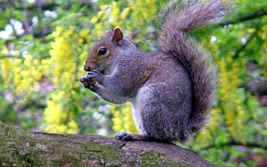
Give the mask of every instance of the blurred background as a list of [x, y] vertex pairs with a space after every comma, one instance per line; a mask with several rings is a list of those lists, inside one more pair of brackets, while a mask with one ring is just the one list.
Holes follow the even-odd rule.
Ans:
[[[86, 74], [83, 70], [83, 64], [91, 47], [104, 35], [106, 31], [119, 26], [130, 39], [143, 51], [153, 51], [153, 45], [158, 42], [154, 39], [158, 31], [157, 21], [158, 12], [169, 2], [165, 0], [120, 0], [115, 1], [89, 0], [0, 0], [0, 121], [12, 126], [16, 126], [26, 130], [60, 133], [108, 135], [113, 135], [120, 131], [138, 133], [132, 120], [130, 105], [117, 106], [104, 102], [87, 90], [79, 83], [78, 78]], [[189, 148], [218, 166], [267, 166], [267, 73], [267, 0], [233, 0], [236, 6], [231, 15], [222, 23], [198, 30], [191, 33], [206, 49], [210, 51], [214, 61], [218, 67], [219, 82], [215, 101], [210, 116], [210, 122], [206, 129], [200, 133], [194, 134], [193, 139], [181, 147]]]

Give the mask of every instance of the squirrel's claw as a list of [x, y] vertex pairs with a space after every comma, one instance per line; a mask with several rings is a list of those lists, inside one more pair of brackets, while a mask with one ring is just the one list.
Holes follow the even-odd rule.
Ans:
[[88, 72], [86, 76], [87, 79], [88, 77], [89, 81], [94, 82], [101, 82], [103, 77], [102, 78], [103, 74], [99, 71], [97, 70], [93, 70], [93, 71]]
[[136, 137], [133, 135], [126, 132], [121, 132], [117, 134], [114, 136], [117, 140], [127, 141], [131, 141], [136, 140]]
[[83, 85], [86, 89], [87, 88], [92, 91], [95, 92], [97, 91], [97, 87], [94, 81], [93, 81], [89, 78], [86, 76], [82, 76], [84, 77], [80, 77], [79, 80]]
[[86, 77], [84, 76], [82, 77], [80, 77], [79, 80], [81, 82], [86, 82]]

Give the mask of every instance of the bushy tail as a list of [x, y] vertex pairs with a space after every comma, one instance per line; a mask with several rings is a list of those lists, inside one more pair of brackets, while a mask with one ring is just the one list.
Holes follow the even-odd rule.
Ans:
[[208, 111], [212, 104], [216, 86], [216, 68], [212, 64], [208, 55], [192, 38], [185, 38], [186, 32], [210, 24], [217, 22], [223, 19], [227, 12], [227, 8], [218, 0], [208, 1], [202, 4], [200, 0], [189, 1], [181, 0], [179, 2], [175, 1], [171, 2], [165, 11], [163, 11], [161, 19], [161, 33], [158, 38], [160, 51], [164, 52], [166, 54], [175, 56], [185, 67], [191, 76], [193, 87], [193, 109], [191, 114], [189, 123], [192, 128], [192, 132], [198, 132], [205, 124], [205, 119]]

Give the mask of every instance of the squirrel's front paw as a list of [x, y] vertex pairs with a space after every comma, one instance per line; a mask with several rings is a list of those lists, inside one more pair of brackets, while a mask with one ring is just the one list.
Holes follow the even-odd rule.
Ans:
[[81, 83], [82, 83], [84, 87], [89, 89], [90, 90], [94, 92], [96, 92], [98, 88], [96, 85], [96, 82], [91, 80], [89, 77], [86, 76], [88, 75], [81, 77], [79, 79]]
[[91, 70], [93, 71], [88, 72], [86, 76], [89, 80], [93, 82], [97, 82], [101, 84], [103, 80], [103, 75], [100, 71], [96, 70]]

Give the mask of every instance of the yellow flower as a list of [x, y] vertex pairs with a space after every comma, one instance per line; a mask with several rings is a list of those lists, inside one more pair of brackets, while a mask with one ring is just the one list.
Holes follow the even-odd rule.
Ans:
[[128, 8], [125, 8], [121, 14], [120, 16], [122, 20], [123, 19], [124, 20], [127, 16], [130, 10], [129, 6]]
[[57, 26], [56, 29], [57, 30], [53, 32], [53, 36], [55, 37], [59, 37], [63, 31], [63, 27], [59, 26]]
[[[45, 66], [43, 69], [46, 69], [52, 77], [54, 91], [50, 94], [44, 114], [46, 128], [45, 130], [49, 132], [58, 133], [78, 133], [78, 127], [77, 123], [73, 119], [74, 115], [74, 110], [78, 109], [82, 110], [82, 107], [76, 107], [82, 105], [78, 102], [74, 101], [79, 99], [73, 99], [73, 97], [76, 97], [77, 89], [80, 85], [74, 77], [77, 77], [75, 73], [81, 68], [77, 66], [77, 58], [80, 48], [82, 44], [81, 40], [89, 34], [89, 30], [84, 30], [80, 32], [76, 32], [74, 27], [72, 26], [61, 31], [60, 27], [56, 31], [57, 34], [59, 32], [63, 35], [59, 36], [55, 35], [55, 40], [51, 44], [51, 50], [49, 51], [51, 58], [50, 60], [42, 60], [41, 63], [33, 61], [33, 63], [39, 63]], [[38, 75], [38, 70], [33, 68], [33, 73], [31, 74], [37, 77], [35, 78], [40, 78], [40, 75]], [[67, 105], [71, 102], [76, 105]]]
[[78, 128], [78, 127], [77, 123], [73, 120], [71, 120], [68, 124], [69, 127], [74, 128]]
[[67, 126], [63, 124], [55, 126], [56, 132], [57, 133], [65, 133], [67, 130]]
[[98, 19], [95, 15], [91, 20], [90, 22], [93, 24], [95, 24], [98, 20]]
[[108, 7], [108, 5], [103, 5], [99, 7], [101, 8], [100, 9], [103, 11], [107, 9]]
[[138, 131], [135, 126], [135, 124], [132, 118], [131, 106], [128, 102], [122, 109], [121, 111], [117, 111], [117, 107], [114, 105], [113, 104], [110, 108], [113, 114], [113, 118], [112, 120], [113, 124], [113, 128], [116, 132], [125, 131], [131, 133], [138, 133]]

